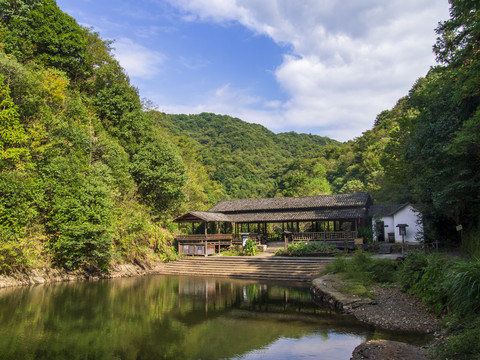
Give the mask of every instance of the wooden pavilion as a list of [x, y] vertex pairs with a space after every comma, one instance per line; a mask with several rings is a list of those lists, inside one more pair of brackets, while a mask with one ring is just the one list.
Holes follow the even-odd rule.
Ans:
[[190, 234], [176, 236], [180, 254], [209, 255], [219, 251], [221, 247], [242, 242], [242, 235], [250, 237], [258, 242], [262, 242], [273, 236], [268, 232], [269, 224], [276, 225], [278, 234], [280, 225], [286, 247], [289, 242], [306, 241], [320, 241], [332, 243], [339, 243], [354, 242], [360, 227], [369, 225], [368, 209], [372, 205], [372, 201], [368, 193], [360, 193], [303, 197], [254, 199], [222, 200], [207, 211], [190, 211], [176, 218], [174, 222], [191, 224]]

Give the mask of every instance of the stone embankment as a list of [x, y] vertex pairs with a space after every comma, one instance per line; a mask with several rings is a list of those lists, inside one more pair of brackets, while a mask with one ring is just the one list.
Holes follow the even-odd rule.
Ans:
[[[391, 330], [414, 331], [432, 334], [436, 337], [434, 342], [438, 342], [441, 335], [438, 320], [431, 314], [427, 312], [426, 308], [420, 301], [412, 299], [395, 287], [388, 288], [377, 286], [372, 288], [372, 299], [346, 294], [340, 290], [347, 284], [334, 275], [326, 275], [316, 279], [312, 283], [312, 291], [315, 301], [325, 304], [336, 310], [351, 314], [361, 321], [371, 325]], [[427, 359], [427, 349], [392, 341], [380, 340], [375, 340], [362, 344], [356, 348], [352, 356], [353, 360], [367, 359], [371, 360], [380, 359], [401, 359], [422, 360]]]
[[0, 276], [0, 287], [32, 285], [66, 281], [83, 280], [94, 280], [123, 277], [140, 276], [152, 274], [221, 277], [257, 280], [298, 281], [309, 282], [318, 276], [329, 260], [318, 258], [311, 259], [305, 258], [287, 258], [273, 257], [268, 256], [242, 257], [221, 256], [211, 257], [187, 257], [174, 262], [166, 263], [157, 262], [153, 263], [148, 262], [132, 264], [113, 265], [108, 274], [100, 274], [93, 271], [69, 271], [54, 269], [34, 269], [26, 273], [15, 273], [10, 276]]

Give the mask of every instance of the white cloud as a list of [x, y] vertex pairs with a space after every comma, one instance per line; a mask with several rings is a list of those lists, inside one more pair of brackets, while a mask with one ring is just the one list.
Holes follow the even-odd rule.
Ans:
[[[147, 94], [154, 102], [159, 104], [157, 108], [159, 111], [176, 114], [197, 114], [202, 112], [206, 112], [229, 115], [233, 117], [237, 117], [243, 120], [250, 119], [250, 122], [258, 123], [274, 131], [279, 130], [288, 125], [284, 120], [284, 111], [282, 103], [278, 100], [268, 101], [252, 94], [250, 89], [235, 89], [229, 84], [225, 84], [203, 95], [196, 105], [179, 105], [165, 104], [160, 94]], [[267, 108], [264, 111], [263, 107]]]
[[150, 79], [161, 72], [162, 68], [161, 67], [165, 60], [165, 56], [161, 53], [147, 48], [135, 42], [128, 38], [121, 38], [115, 42], [114, 45], [116, 58], [122, 67], [126, 70], [130, 77], [146, 79]]
[[[321, 135], [331, 136], [339, 140], [351, 139], [372, 126], [375, 116], [381, 111], [392, 107], [399, 98], [405, 95], [418, 77], [424, 76], [435, 60], [431, 50], [435, 37], [434, 29], [438, 21], [448, 18], [448, 1], [414, 0], [307, 0], [298, 1], [282, 0], [171, 0], [172, 5], [182, 9], [188, 21], [238, 22], [256, 33], [269, 36], [277, 43], [291, 45], [291, 54], [285, 54], [283, 63], [275, 72], [276, 80], [291, 98], [282, 106], [270, 107], [271, 100], [265, 100], [264, 111], [252, 110], [252, 102], [239, 102], [245, 107], [235, 106], [236, 112], [244, 114], [243, 120], [264, 124], [273, 129], [279, 129], [279, 124], [302, 131], [314, 128]], [[268, 116], [269, 111], [273, 111], [273, 116]]]

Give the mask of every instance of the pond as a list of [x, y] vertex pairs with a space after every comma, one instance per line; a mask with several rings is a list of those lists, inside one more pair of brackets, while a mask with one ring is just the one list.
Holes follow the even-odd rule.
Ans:
[[308, 285], [285, 283], [254, 282], [209, 278], [165, 276], [149, 276], [136, 278], [55, 284], [31, 287], [0, 289], [0, 359], [7, 359], [263, 359], [349, 359], [354, 348], [362, 342], [376, 337], [420, 344], [427, 340], [417, 334], [388, 332], [366, 326], [350, 317], [332, 312], [317, 306], [312, 302]]

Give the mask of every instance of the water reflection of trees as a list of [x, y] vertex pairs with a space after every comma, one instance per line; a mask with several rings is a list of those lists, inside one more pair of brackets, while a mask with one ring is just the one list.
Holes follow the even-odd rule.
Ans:
[[[230, 357], [268, 344], [283, 336], [296, 338], [319, 331], [327, 325], [324, 331], [326, 335], [337, 325], [357, 334], [365, 333], [365, 329], [348, 323], [345, 319], [317, 308], [311, 303], [308, 288], [270, 283], [253, 283], [242, 281], [180, 277], [153, 276], [149, 277], [108, 281], [62, 284], [5, 290], [0, 292], [0, 359], [87, 359], [213, 358]], [[217, 356], [210, 350], [214, 343]]]

